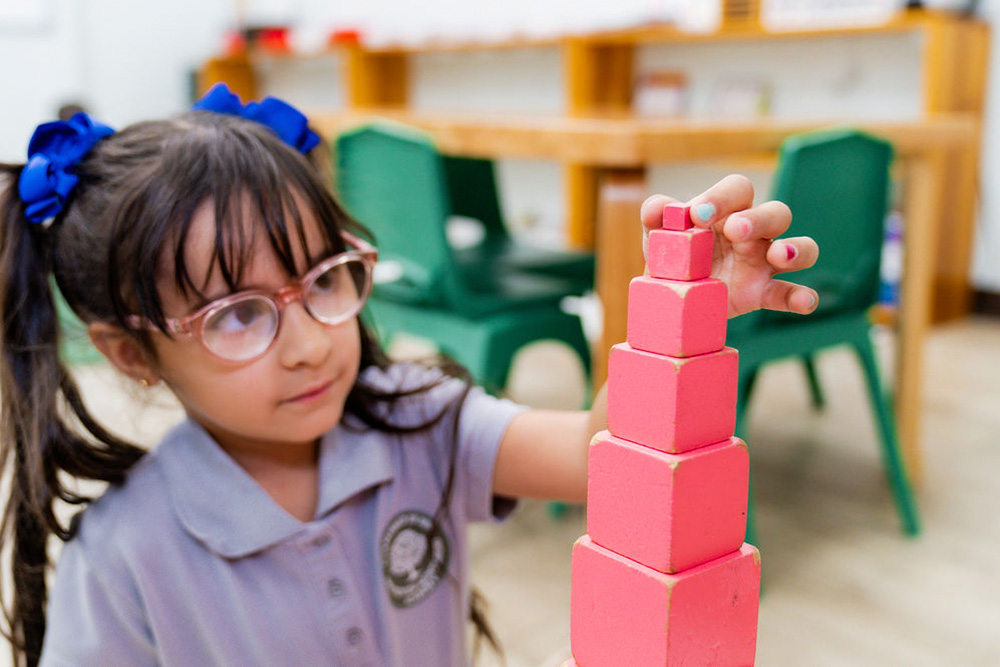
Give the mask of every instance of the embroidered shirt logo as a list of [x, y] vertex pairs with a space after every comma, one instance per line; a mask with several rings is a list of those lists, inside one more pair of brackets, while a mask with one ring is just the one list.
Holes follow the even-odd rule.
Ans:
[[380, 547], [384, 582], [393, 605], [404, 608], [414, 605], [429, 595], [440, 581], [446, 572], [450, 553], [449, 543], [443, 530], [431, 516], [415, 510], [408, 510], [396, 515], [383, 532]]

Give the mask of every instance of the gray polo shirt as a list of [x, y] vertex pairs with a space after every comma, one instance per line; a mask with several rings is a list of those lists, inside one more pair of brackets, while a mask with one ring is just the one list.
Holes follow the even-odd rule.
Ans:
[[[446, 475], [452, 423], [447, 416], [428, 432], [400, 435], [336, 428], [322, 438], [320, 449], [320, 496], [315, 520], [303, 524], [284, 511], [193, 421], [182, 422], [132, 470], [123, 486], [113, 488], [84, 512], [78, 535], [62, 550], [50, 599], [42, 665], [459, 665], [468, 663], [465, 646], [469, 576], [465, 523], [504, 517], [513, 504], [491, 494], [495, 453], [508, 422], [522, 408], [474, 389], [465, 402], [459, 428], [457, 477], [449, 517], [438, 532], [430, 529]], [[414, 423], [438, 411], [460, 388], [451, 380], [423, 397], [408, 399], [391, 414], [394, 422]], [[412, 366], [396, 366], [387, 374], [371, 370], [365, 378], [384, 387], [422, 381], [428, 371]]]

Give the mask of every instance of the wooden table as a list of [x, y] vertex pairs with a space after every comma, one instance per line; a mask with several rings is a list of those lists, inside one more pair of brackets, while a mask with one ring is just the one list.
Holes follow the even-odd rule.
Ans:
[[[443, 153], [483, 157], [548, 159], [593, 166], [600, 170], [596, 227], [597, 291], [604, 308], [603, 337], [595, 355], [595, 386], [604, 381], [607, 351], [612, 344], [625, 340], [628, 280], [644, 271], [640, 239], [639, 206], [648, 193], [644, 177], [649, 164], [700, 160], [775, 153], [785, 136], [832, 125], [831, 121], [767, 120], [728, 123], [605, 117], [588, 118], [430, 115], [396, 110], [381, 112], [311, 114], [315, 126], [329, 138], [345, 128], [379, 116], [418, 127], [429, 133]], [[975, 114], [939, 114], [912, 121], [844, 121], [837, 122], [866, 130], [892, 141], [904, 173], [904, 214], [906, 222], [901, 309], [897, 318], [896, 409], [900, 440], [911, 477], [919, 480], [922, 474], [920, 451], [924, 339], [931, 321], [933, 267], [938, 238], [946, 219], [946, 174], [951, 159], [957, 154], [975, 153], [980, 141], [980, 124]]]

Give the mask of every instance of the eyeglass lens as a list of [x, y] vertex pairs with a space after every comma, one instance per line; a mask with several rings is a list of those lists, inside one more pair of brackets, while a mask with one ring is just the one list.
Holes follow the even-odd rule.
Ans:
[[[265, 351], [278, 333], [279, 311], [273, 300], [261, 295], [249, 295], [210, 314], [205, 320], [202, 327], [203, 344], [217, 356], [234, 361], [243, 361], [251, 359]], [[329, 325], [337, 324], [358, 310], [361, 300], [366, 293], [369, 271], [367, 264], [359, 259], [349, 259], [333, 266], [318, 275], [307, 285], [303, 297], [305, 308], [316, 320]]]

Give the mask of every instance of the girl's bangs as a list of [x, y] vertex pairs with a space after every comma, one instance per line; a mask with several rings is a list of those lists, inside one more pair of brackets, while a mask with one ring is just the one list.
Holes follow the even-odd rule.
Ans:
[[[339, 231], [349, 222], [309, 164], [286, 149], [267, 145], [269, 137], [256, 137], [243, 132], [226, 140], [188, 148], [201, 153], [199, 160], [179, 159], [173, 163], [189, 165], [188, 170], [165, 174], [161, 193], [151, 194], [148, 210], [163, 212], [152, 226], [164, 231], [150, 236], [161, 240], [142, 254], [154, 258], [155, 266], [173, 274], [159, 277], [170, 280], [182, 296], [202, 303], [207, 298], [203, 288], [208, 275], [193, 275], [188, 265], [185, 252], [196, 213], [206, 200], [214, 203], [215, 230], [208, 273], [217, 270], [231, 292], [243, 289], [242, 281], [264, 241], [290, 277], [307, 272], [309, 260], [345, 250]], [[140, 313], [157, 324], [166, 323], [156, 285], [158, 277], [148, 274], [148, 283], [137, 290]], [[309, 210], [319, 223], [323, 248], [308, 247], [303, 209]], [[296, 265], [296, 248], [304, 249], [305, 265]]]

